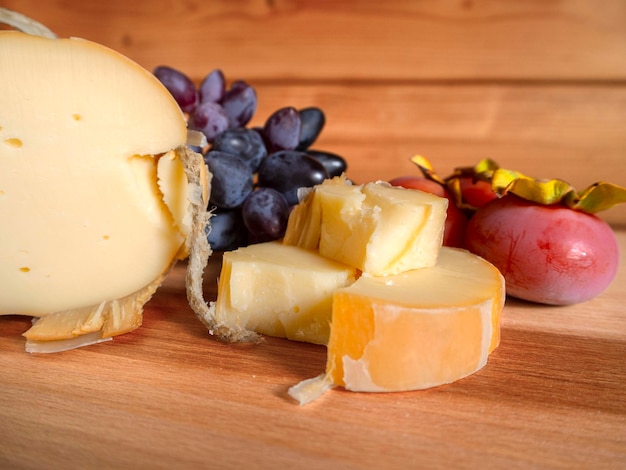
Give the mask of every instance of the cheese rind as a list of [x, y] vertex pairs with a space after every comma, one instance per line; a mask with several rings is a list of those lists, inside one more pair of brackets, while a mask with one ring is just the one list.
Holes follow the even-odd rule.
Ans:
[[338, 177], [315, 187], [292, 212], [284, 239], [284, 243], [318, 250], [321, 255], [354, 267], [368, 274], [380, 276], [399, 273], [407, 270], [433, 266], [436, 262], [442, 240], [448, 200], [424, 192], [391, 186], [383, 183], [368, 183], [364, 185], [350, 185]]
[[277, 242], [267, 242], [253, 245], [224, 253], [221, 272], [219, 278], [217, 299], [214, 304], [215, 319], [218, 323], [263, 334], [319, 344], [326, 344], [328, 340], [334, 290], [353, 283], [357, 274], [355, 269], [322, 257], [311, 251]]
[[0, 36], [0, 214], [4, 229], [0, 231], [0, 281], [4, 288], [0, 301], [0, 314], [46, 315], [55, 312], [84, 308], [132, 295], [159, 277], [177, 259], [185, 256], [184, 243], [190, 223], [185, 219], [187, 182], [180, 162], [172, 150], [186, 142], [186, 124], [182, 112], [167, 90], [148, 72], [122, 55], [92, 42], [79, 39], [47, 39], [4, 30]]
[[373, 392], [415, 390], [446, 384], [474, 373], [486, 364], [488, 356], [499, 343], [500, 315], [504, 302], [504, 280], [498, 270], [486, 261], [466, 251], [443, 247], [436, 266], [384, 277], [363, 276], [349, 287], [337, 291], [334, 298], [332, 327], [328, 345], [327, 380], [351, 390]]

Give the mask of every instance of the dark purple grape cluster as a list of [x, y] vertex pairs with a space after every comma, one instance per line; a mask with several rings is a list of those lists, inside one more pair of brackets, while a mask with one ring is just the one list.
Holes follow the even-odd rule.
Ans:
[[277, 110], [259, 127], [247, 127], [257, 108], [257, 97], [254, 88], [242, 80], [235, 81], [228, 88], [222, 70], [215, 70], [208, 74], [198, 87], [183, 73], [170, 67], [158, 66], [153, 73], [170, 92], [188, 118], [188, 128], [204, 133], [209, 143], [207, 148], [196, 150], [202, 153], [213, 176], [209, 208], [214, 214], [207, 235], [212, 248], [219, 251], [231, 250], [249, 244], [279, 239], [284, 235], [290, 210], [298, 202], [297, 189], [322, 183], [325, 179], [340, 175], [347, 170], [346, 160], [337, 154], [310, 148], [319, 136], [325, 124], [325, 114], [317, 106], [299, 109], [289, 106]]

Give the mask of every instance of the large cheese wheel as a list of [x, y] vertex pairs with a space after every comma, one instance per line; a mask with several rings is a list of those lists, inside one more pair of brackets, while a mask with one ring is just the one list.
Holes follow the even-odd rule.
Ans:
[[[39, 323], [28, 335], [33, 340], [68, 339], [95, 331], [108, 337], [138, 327], [142, 307], [175, 261], [188, 255], [187, 241], [192, 225], [189, 208], [190, 187], [180, 150], [187, 140], [186, 119], [171, 95], [151, 73], [117, 52], [87, 40], [43, 38], [15, 31], [0, 31], [0, 209], [0, 282], [3, 286], [0, 298], [0, 314], [18, 314], [42, 317], [63, 312], [64, 316]], [[209, 188], [204, 168], [205, 177], [200, 185]]]

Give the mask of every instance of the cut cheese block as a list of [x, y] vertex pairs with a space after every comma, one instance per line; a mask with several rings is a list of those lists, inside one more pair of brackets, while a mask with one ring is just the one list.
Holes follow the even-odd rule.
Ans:
[[283, 243], [318, 250], [321, 255], [351, 266], [371, 275], [387, 275], [434, 265], [441, 247], [448, 200], [424, 192], [397, 187], [392, 187], [384, 183], [368, 183], [364, 185], [352, 185], [338, 177], [315, 187], [291, 213]]
[[383, 392], [418, 390], [450, 383], [476, 372], [486, 364], [489, 355], [500, 342], [500, 316], [505, 300], [504, 279], [496, 268], [486, 261], [464, 250], [443, 247], [436, 266], [384, 277], [361, 276], [352, 286], [337, 291], [334, 297], [331, 332], [328, 347], [327, 365], [325, 374], [297, 385], [289, 393], [303, 405], [316, 398], [331, 386], [338, 385], [352, 391]]
[[[190, 199], [206, 196], [209, 182], [205, 165], [199, 165], [203, 175], [199, 184], [190, 185], [181, 153], [187, 138], [185, 117], [171, 95], [153, 75], [125, 57], [103, 46], [81, 39], [48, 39], [13, 31], [0, 31], [0, 218], [3, 228], [0, 232], [0, 283], [3, 287], [0, 299], [0, 315], [16, 314], [40, 317], [59, 312], [97, 311], [100, 305], [109, 305], [103, 312], [114, 312], [116, 301], [132, 306], [134, 316], [175, 261], [187, 257], [189, 250], [188, 240], [193, 224], [189, 207]], [[37, 327], [27, 336], [34, 341], [81, 335], [80, 328], [69, 329], [67, 321], [49, 319], [46, 328]], [[113, 327], [120, 322], [104, 319], [104, 336], [125, 332], [141, 324], [140, 317]], [[133, 299], [130, 304], [121, 299]]]
[[261, 334], [320, 344], [328, 343], [333, 293], [338, 289], [353, 283], [357, 273], [355, 269], [322, 257], [311, 251], [293, 246], [284, 245], [279, 242], [268, 242], [248, 246], [224, 253], [221, 272], [219, 278], [217, 300], [212, 305], [216, 321], [233, 329], [251, 330]]

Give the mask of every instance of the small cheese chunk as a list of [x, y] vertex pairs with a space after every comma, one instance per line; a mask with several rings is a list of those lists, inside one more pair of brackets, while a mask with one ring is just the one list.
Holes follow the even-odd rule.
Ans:
[[370, 275], [386, 275], [399, 273], [407, 270], [433, 266], [436, 262], [442, 241], [447, 205], [447, 200], [424, 192], [395, 187], [382, 183], [368, 183], [364, 185], [350, 185], [338, 177], [314, 188], [292, 212], [284, 239], [284, 243], [318, 250], [321, 255], [352, 266]]
[[464, 250], [443, 247], [436, 266], [384, 277], [363, 276], [350, 286], [337, 291], [334, 297], [331, 332], [329, 341], [326, 373], [292, 388], [291, 394], [303, 404], [315, 398], [332, 384], [342, 386], [350, 391], [386, 392], [424, 389], [450, 383], [476, 372], [486, 364], [488, 356], [500, 342], [500, 316], [505, 300], [504, 279], [496, 268], [484, 260]]
[[324, 258], [313, 252], [298, 247], [283, 245], [279, 242], [268, 242], [253, 245], [224, 253], [221, 273], [219, 278], [217, 299], [214, 305], [214, 313], [217, 323], [248, 330], [267, 335], [320, 344], [328, 342], [333, 292], [354, 282], [356, 274], [355, 269]]

